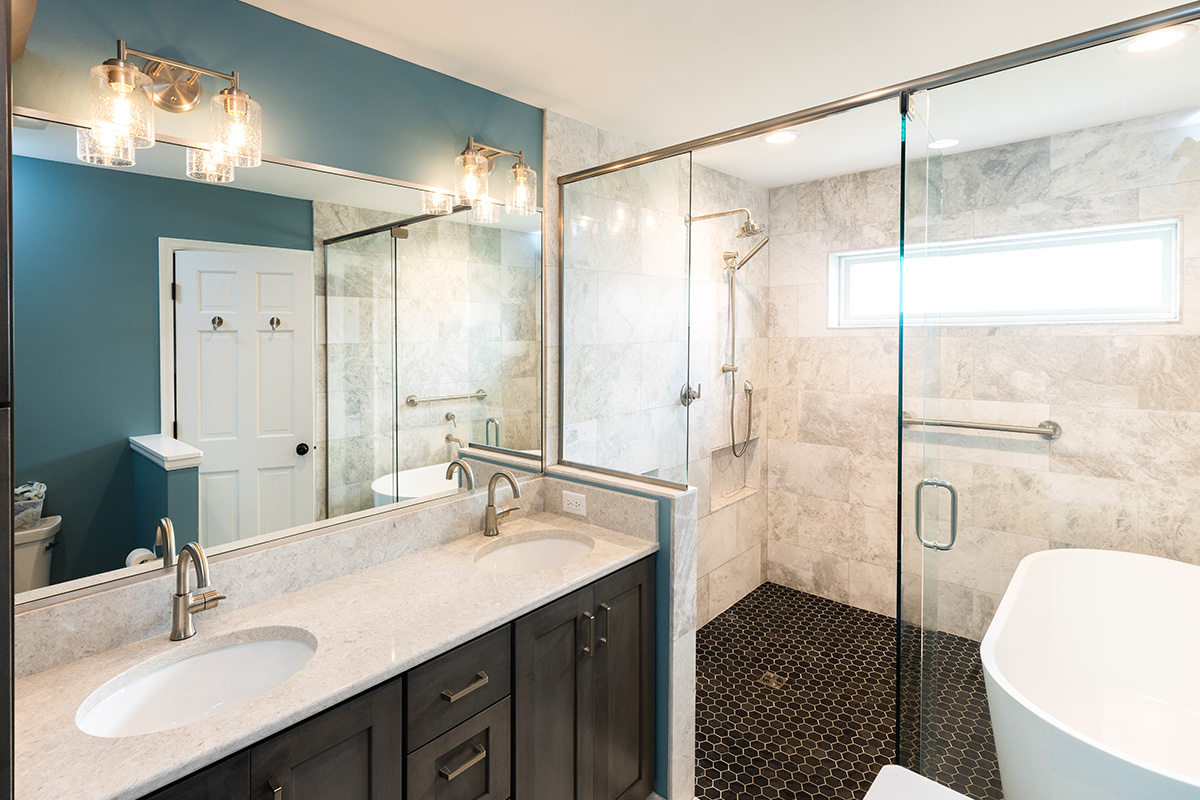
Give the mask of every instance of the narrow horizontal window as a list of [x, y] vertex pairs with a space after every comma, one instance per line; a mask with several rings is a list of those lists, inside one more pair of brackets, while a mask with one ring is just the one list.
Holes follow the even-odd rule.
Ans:
[[[1179, 221], [1171, 220], [1059, 232], [970, 240], [934, 245], [908, 246], [903, 265], [903, 293], [906, 324], [1027, 324], [1072, 322], [1169, 321], [1178, 320], [1179, 254]], [[872, 327], [897, 325], [901, 293], [901, 261], [898, 247], [883, 250], [837, 253], [830, 255], [830, 327]]]

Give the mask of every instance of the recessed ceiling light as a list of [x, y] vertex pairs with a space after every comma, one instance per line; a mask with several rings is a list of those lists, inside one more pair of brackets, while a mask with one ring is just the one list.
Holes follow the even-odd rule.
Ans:
[[937, 150], [942, 150], [951, 148], [960, 144], [959, 140], [951, 138], [945, 138], [933, 141], [929, 144], [929, 148]]
[[1187, 24], [1181, 24], [1148, 32], [1126, 40], [1118, 46], [1118, 51], [1128, 53], [1143, 53], [1167, 47], [1176, 43], [1194, 34], [1197, 29], [1195, 25]]
[[760, 137], [761, 141], [771, 144], [779, 144], [791, 142], [797, 139], [801, 135], [797, 131], [786, 129], [769, 132]]

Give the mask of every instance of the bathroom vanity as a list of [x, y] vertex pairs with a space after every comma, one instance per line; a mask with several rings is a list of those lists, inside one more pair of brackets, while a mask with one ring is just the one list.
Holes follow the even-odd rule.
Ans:
[[[97, 800], [331, 797], [370, 800], [385, 798], [570, 798], [641, 800], [652, 791], [654, 761], [654, 542], [545, 513], [508, 522], [498, 539], [473, 535], [220, 615], [196, 617], [197, 635], [188, 641], [146, 640], [29, 676], [17, 681], [17, 798], [69, 795]], [[129, 671], [299, 629], [316, 642], [312, 660], [267, 693], [191, 723], [145, 735], [98, 737], [81, 732], [76, 722], [92, 705], [93, 694]], [[507, 539], [520, 545], [549, 534], [592, 542], [588, 555], [558, 568], [513, 576], [481, 568], [479, 561]]]
[[[643, 559], [360, 695], [149, 796], [147, 800], [224, 797], [253, 798], [293, 797], [382, 798], [548, 798], [591, 797], [597, 800], [641, 799], [650, 794], [653, 774], [653, 559]], [[580, 784], [594, 788], [577, 795]]]

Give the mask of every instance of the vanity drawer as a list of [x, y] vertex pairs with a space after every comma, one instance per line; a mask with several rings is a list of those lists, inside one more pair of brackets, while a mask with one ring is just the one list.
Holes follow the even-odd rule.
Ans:
[[407, 756], [406, 767], [408, 800], [506, 800], [510, 797], [511, 769], [511, 706], [509, 697], [504, 699]]
[[511, 626], [507, 625], [455, 649], [409, 672], [407, 676], [406, 752], [412, 752], [511, 693]]

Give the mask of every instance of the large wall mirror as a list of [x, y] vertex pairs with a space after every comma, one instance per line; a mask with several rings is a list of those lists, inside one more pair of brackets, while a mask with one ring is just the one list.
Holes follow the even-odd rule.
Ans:
[[156, 522], [165, 515], [174, 521], [176, 546], [193, 539], [217, 553], [355, 514], [461, 491], [460, 478], [446, 480], [447, 463], [457, 456], [535, 473], [541, 471], [541, 215], [507, 216], [501, 205], [495, 222], [473, 222], [471, 212], [423, 217], [419, 189], [278, 160], [237, 174], [234, 184], [203, 183], [184, 177], [185, 147], [164, 141], [139, 152], [136, 167], [117, 169], [84, 164], [76, 158], [76, 126], [24, 109], [13, 120], [15, 483], [44, 483], [44, 499], [18, 521], [17, 542], [38, 552], [16, 579], [19, 603], [154, 568]]

